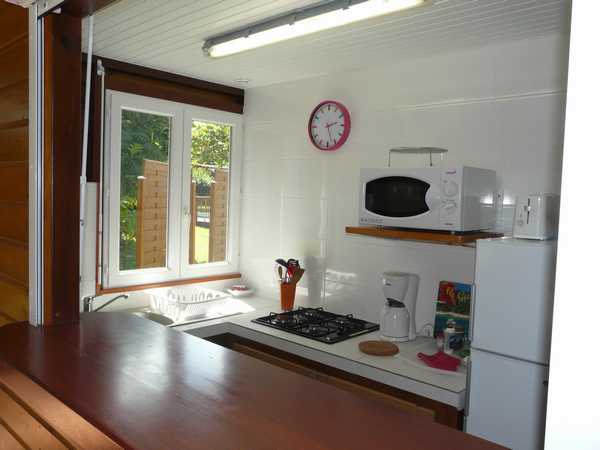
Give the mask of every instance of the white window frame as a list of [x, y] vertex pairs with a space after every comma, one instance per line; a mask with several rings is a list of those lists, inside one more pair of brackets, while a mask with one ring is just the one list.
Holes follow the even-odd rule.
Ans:
[[[102, 254], [102, 283], [104, 288], [124, 287], [237, 273], [239, 265], [239, 236], [243, 131], [243, 116], [236, 114], [117, 91], [106, 90], [106, 118], [105, 141], [108, 145], [104, 152], [104, 172]], [[172, 118], [169, 154], [169, 183], [167, 241], [167, 256], [166, 267], [128, 270], [120, 270], [119, 266], [121, 133], [123, 109], [168, 116]], [[191, 217], [188, 204], [190, 199], [192, 124], [194, 120], [232, 125], [230, 164], [227, 249], [227, 261], [195, 265], [189, 265], [189, 225]]]
[[183, 158], [182, 199], [184, 218], [181, 225], [181, 235], [186, 236], [189, 231], [190, 221], [192, 217], [188, 204], [190, 198], [191, 172], [192, 123], [198, 121], [231, 126], [230, 151], [229, 185], [227, 225], [227, 238], [226, 261], [198, 264], [189, 264], [189, 239], [181, 239], [181, 253], [182, 257], [181, 272], [181, 278], [193, 278], [238, 272], [239, 263], [239, 247], [238, 243], [240, 216], [242, 157], [243, 135], [243, 121], [241, 115], [199, 107], [187, 106], [184, 112], [184, 128], [185, 132]]

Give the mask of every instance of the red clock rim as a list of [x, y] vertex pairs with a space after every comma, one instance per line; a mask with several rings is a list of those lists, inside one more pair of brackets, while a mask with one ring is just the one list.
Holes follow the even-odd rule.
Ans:
[[[348, 110], [344, 105], [337, 101], [333, 100], [326, 100], [319, 103], [313, 110], [309, 118], [308, 125], [308, 132], [309, 138], [315, 147], [322, 151], [334, 151], [339, 149], [346, 141], [350, 133], [351, 123], [351, 119], [350, 114]], [[311, 130], [312, 121], [315, 114], [322, 106], [330, 103], [336, 105], [342, 112], [344, 116], [347, 126], [344, 127], [344, 131], [340, 139], [337, 144], [330, 148], [324, 148], [318, 145], [315, 141], [312, 135]]]

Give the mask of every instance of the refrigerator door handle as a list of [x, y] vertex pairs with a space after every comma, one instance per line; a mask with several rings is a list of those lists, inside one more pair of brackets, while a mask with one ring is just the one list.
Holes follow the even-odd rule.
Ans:
[[469, 339], [472, 345], [474, 338], [475, 319], [476, 297], [476, 286], [474, 282], [471, 286], [471, 315], [469, 325]]
[[470, 393], [471, 370], [472, 363], [470, 358], [470, 356], [467, 364], [466, 385], [465, 407], [464, 412], [464, 417], [468, 417], [469, 413]]

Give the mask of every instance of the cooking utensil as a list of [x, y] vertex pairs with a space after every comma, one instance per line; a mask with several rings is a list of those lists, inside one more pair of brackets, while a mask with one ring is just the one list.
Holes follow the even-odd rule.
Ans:
[[305, 271], [304, 269], [299, 268], [294, 270], [291, 277], [289, 282], [295, 284], [296, 284], [299, 282], [303, 275]]

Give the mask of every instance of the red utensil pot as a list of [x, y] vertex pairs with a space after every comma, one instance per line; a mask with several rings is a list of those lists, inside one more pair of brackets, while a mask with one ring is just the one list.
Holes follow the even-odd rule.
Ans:
[[280, 291], [281, 309], [284, 311], [289, 311], [293, 310], [296, 290], [296, 283], [280, 283]]

